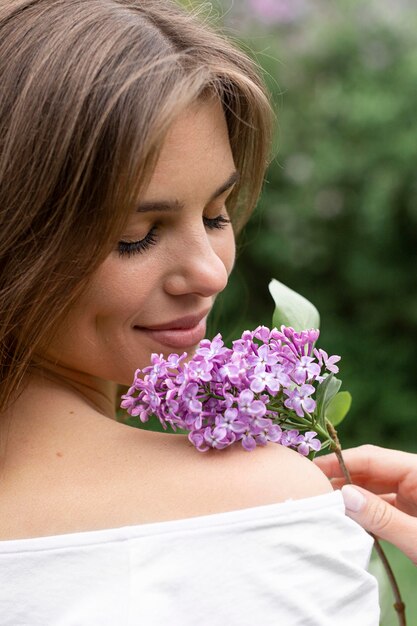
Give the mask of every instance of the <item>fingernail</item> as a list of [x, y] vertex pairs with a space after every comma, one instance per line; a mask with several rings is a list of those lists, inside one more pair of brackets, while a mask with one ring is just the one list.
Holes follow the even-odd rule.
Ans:
[[342, 487], [342, 495], [344, 500], [345, 508], [350, 511], [354, 512], [358, 512], [365, 506], [366, 500], [363, 494], [359, 491], [350, 485], [346, 485]]

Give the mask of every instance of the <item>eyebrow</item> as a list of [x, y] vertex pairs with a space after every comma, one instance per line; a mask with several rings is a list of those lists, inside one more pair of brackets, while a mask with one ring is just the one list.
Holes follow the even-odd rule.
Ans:
[[[141, 213], [155, 211], [165, 211], [180, 210], [184, 208], [184, 205], [177, 200], [172, 201], [151, 201], [140, 203], [135, 211]], [[229, 177], [214, 193], [209, 200], [209, 203], [216, 199], [228, 190], [239, 181], [240, 177], [239, 172], [235, 171]]]

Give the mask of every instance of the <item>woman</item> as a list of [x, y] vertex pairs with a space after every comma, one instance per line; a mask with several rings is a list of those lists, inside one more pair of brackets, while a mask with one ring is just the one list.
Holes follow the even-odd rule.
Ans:
[[242, 448], [199, 455], [185, 437], [135, 430], [116, 422], [117, 384], [130, 384], [136, 368], [147, 364], [152, 352], [192, 351], [205, 332], [205, 321], [217, 294], [225, 287], [234, 261], [234, 238], [257, 201], [267, 161], [271, 123], [268, 99], [255, 67], [242, 53], [168, 0], [9, 0], [0, 7], [1, 143], [1, 420], [2, 472], [0, 539], [0, 610], [4, 624], [122, 625], [127, 624], [240, 624], [350, 624], [357, 614], [363, 626], [378, 624], [376, 581], [365, 571], [372, 542], [360, 527], [344, 516], [342, 500], [316, 466], [289, 449], [271, 444], [248, 455]]

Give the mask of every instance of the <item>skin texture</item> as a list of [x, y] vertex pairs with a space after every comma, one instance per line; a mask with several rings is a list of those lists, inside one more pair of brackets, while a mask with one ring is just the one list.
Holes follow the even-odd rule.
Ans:
[[[367, 530], [397, 546], [401, 550], [417, 565], [417, 455], [370, 445], [366, 445], [353, 449], [344, 450], [343, 456], [355, 487], [347, 486], [342, 488], [347, 514], [359, 523]], [[332, 481], [334, 488], [340, 488], [344, 483], [341, 470], [335, 455], [318, 457], [315, 461], [317, 465]]]
[[88, 290], [71, 312], [46, 355], [49, 370], [54, 371], [54, 362], [66, 368], [65, 375], [70, 379], [82, 371], [87, 386], [101, 385], [98, 379], [130, 385], [136, 368], [148, 365], [150, 352], [167, 352], [166, 348], [132, 327], [159, 325], [192, 314], [209, 313], [217, 294], [224, 289], [233, 266], [235, 254], [234, 236], [230, 223], [221, 228], [209, 229], [203, 222], [203, 218], [213, 219], [221, 215], [227, 218], [225, 203], [230, 189], [211, 202], [210, 197], [230, 176], [235, 170], [226, 124], [220, 104], [211, 102], [199, 104], [180, 116], [167, 137], [150, 184], [141, 202], [178, 200], [184, 207], [180, 210], [134, 213], [120, 239], [129, 242], [143, 240], [152, 228], [156, 226], [156, 244], [139, 253], [121, 257], [116, 247], [92, 278]]
[[138, 255], [120, 257], [115, 240], [115, 248], [91, 279], [89, 288], [70, 314], [47, 353], [43, 354], [43, 375], [33, 374], [20, 398], [0, 419], [0, 435], [5, 451], [0, 456], [0, 508], [8, 513], [0, 517], [0, 540], [85, 531], [209, 514], [316, 495], [332, 491], [325, 475], [311, 462], [293, 451], [273, 443], [249, 453], [239, 446], [220, 451], [197, 452], [185, 435], [168, 435], [131, 428], [115, 421], [116, 382], [130, 384], [136, 368], [147, 366], [152, 352], [171, 352], [134, 326], [160, 325], [191, 314], [208, 313], [217, 294], [225, 287], [234, 262], [235, 246], [231, 224], [213, 230], [206, 225], [220, 215], [227, 216], [224, 204], [230, 189], [213, 200], [212, 195], [228, 180], [235, 168], [222, 109], [218, 102], [208, 101], [194, 105], [176, 120], [166, 140], [144, 201], [178, 201], [183, 206], [180, 210], [132, 215], [127, 228], [119, 240], [139, 241], [156, 225], [157, 243]]

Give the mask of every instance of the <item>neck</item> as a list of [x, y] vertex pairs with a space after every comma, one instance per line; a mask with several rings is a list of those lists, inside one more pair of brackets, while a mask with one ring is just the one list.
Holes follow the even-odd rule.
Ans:
[[81, 443], [92, 447], [104, 436], [118, 426], [116, 419], [117, 384], [63, 368], [42, 363], [42, 367], [36, 365], [26, 377], [20, 393], [0, 417], [0, 480], [4, 478], [12, 458], [12, 467], [21, 463], [23, 467], [34, 454], [38, 460], [49, 454], [54, 447], [58, 452], [63, 448], [77, 450]]
[[14, 449], [13, 441], [19, 449], [24, 450], [26, 445], [35, 447], [40, 450], [42, 446], [48, 446], [58, 434], [59, 439], [64, 432], [66, 437], [80, 437], [80, 427], [83, 431], [89, 423], [96, 429], [100, 429], [100, 423], [104, 426], [110, 422], [104, 418], [116, 419], [117, 384], [57, 367], [34, 366], [22, 386], [22, 390], [6, 411], [0, 417], [0, 460], [9, 448]]
[[86, 411], [101, 415], [112, 419], [116, 419], [117, 384], [113, 382], [92, 376], [79, 371], [57, 365], [44, 359], [39, 359], [32, 366], [21, 387], [20, 391], [6, 413], [21, 414], [32, 414], [46, 417], [60, 414], [64, 411], [69, 414], [81, 414]]
[[29, 384], [31, 386], [35, 385], [39, 388], [47, 387], [50, 391], [51, 385], [54, 387], [56, 392], [63, 391], [66, 398], [66, 402], [73, 402], [78, 407], [85, 405], [106, 417], [115, 419], [116, 413], [117, 384], [113, 382], [104, 380], [84, 373], [79, 371], [60, 366], [44, 360], [38, 362], [31, 372]]

